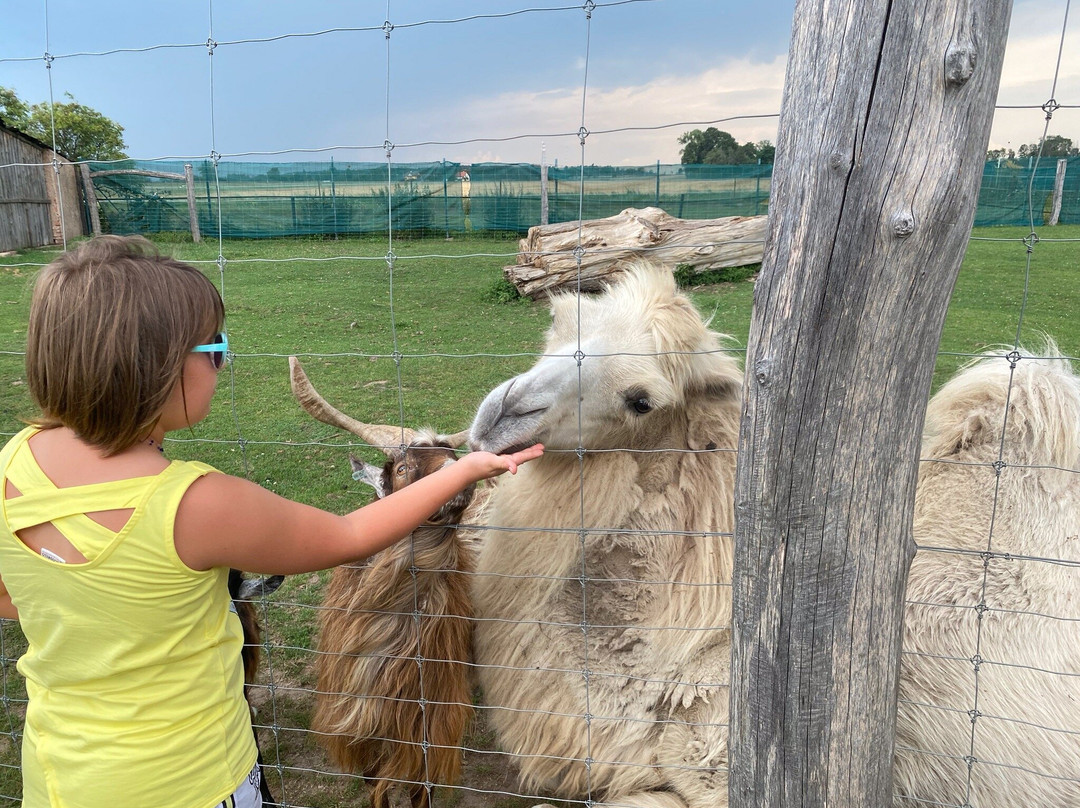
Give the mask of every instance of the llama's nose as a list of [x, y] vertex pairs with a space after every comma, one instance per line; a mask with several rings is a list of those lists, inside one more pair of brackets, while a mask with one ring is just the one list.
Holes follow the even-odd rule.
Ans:
[[536, 396], [535, 392], [527, 382], [523, 382], [521, 376], [513, 379], [507, 387], [501, 404], [500, 419], [507, 417], [519, 418], [542, 412], [546, 409], [546, 404], [541, 397]]

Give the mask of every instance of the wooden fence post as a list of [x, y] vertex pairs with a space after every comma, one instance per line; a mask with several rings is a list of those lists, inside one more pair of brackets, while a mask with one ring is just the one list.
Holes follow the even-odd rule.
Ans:
[[797, 0], [771, 192], [771, 211], [750, 333], [736, 489], [730, 796], [732, 808], [860, 808], [889, 805], [904, 589], [913, 549], [911, 525], [920, 436], [942, 323], [973, 220], [1010, 15], [1010, 0]]
[[189, 215], [190, 230], [194, 243], [198, 243], [202, 240], [199, 226], [194, 187], [193, 169], [191, 164], [184, 164], [184, 174], [186, 185], [187, 203]]
[[1053, 194], [1052, 211], [1047, 225], [1053, 226], [1057, 225], [1059, 221], [1062, 204], [1064, 185], [1068, 160], [1063, 158], [1057, 161]]
[[100, 236], [102, 233], [98, 203], [91, 176], [88, 163], [80, 163], [80, 171], [82, 176], [85, 195], [90, 217], [92, 232], [94, 236]]

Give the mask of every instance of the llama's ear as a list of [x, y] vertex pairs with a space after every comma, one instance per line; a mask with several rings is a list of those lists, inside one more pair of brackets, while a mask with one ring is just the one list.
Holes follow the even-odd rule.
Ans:
[[387, 493], [384, 481], [383, 468], [364, 462], [350, 453], [349, 458], [353, 473], [352, 478], [373, 488], [377, 499], [385, 498]]
[[741, 393], [742, 385], [740, 380], [727, 375], [718, 375], [706, 379], [701, 388], [701, 394], [711, 399], [737, 399]]
[[742, 374], [736, 362], [730, 357], [720, 351], [707, 351], [696, 356], [693, 368], [692, 392], [712, 400], [737, 399], [741, 396], [743, 379]]
[[550, 296], [550, 309], [552, 317], [552, 322], [547, 335], [548, 344], [563, 344], [575, 341], [579, 335], [579, 323], [590, 320], [589, 311], [598, 305], [592, 296], [584, 294], [579, 295], [572, 292], [563, 292]]
[[688, 391], [686, 408], [688, 418], [686, 440], [688, 448], [697, 451], [732, 450], [736, 448], [741, 406], [742, 376], [737, 364], [727, 355], [707, 353], [696, 357], [701, 360], [697, 368], [692, 389]]

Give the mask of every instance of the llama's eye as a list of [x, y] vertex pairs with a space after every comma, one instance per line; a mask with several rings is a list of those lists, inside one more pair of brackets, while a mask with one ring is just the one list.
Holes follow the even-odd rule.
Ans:
[[631, 403], [631, 406], [634, 411], [639, 414], [644, 414], [650, 412], [653, 408], [648, 399], [644, 398], [638, 398]]
[[399, 464], [395, 470], [395, 473], [400, 476], [405, 474], [407, 467], [405, 463]]

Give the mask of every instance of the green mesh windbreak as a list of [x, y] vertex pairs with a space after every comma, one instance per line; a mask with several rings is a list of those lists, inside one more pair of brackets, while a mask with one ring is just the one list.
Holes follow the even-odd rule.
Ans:
[[[1014, 225], [1042, 225], [1050, 221], [1052, 213], [1053, 195], [1059, 159], [1043, 157], [1036, 163], [1033, 157], [989, 162], [985, 165], [975, 222], [975, 226]], [[1065, 158], [1065, 170], [1058, 224], [1080, 224], [1080, 156]], [[1032, 202], [1029, 207], [1029, 188]]]
[[[192, 163], [195, 202], [200, 230], [207, 237], [245, 238], [398, 232], [432, 235], [469, 231], [507, 231], [523, 233], [541, 221], [541, 166], [534, 164], [476, 163], [368, 163], [332, 162], [262, 163], [204, 161]], [[548, 222], [609, 217], [627, 208], [659, 207], [677, 218], [702, 219], [767, 213], [772, 165], [675, 165], [658, 163], [646, 166], [548, 166], [547, 171]], [[190, 230], [185, 180], [131, 173], [114, 173], [93, 177], [104, 232], [137, 233]], [[1030, 185], [1036, 226], [1049, 219], [1057, 160], [1044, 158], [1036, 168], [1026, 160], [986, 163], [975, 225], [1028, 225]], [[1068, 160], [1059, 222], [1080, 224], [1080, 157]], [[184, 163], [172, 161], [125, 161], [119, 164], [91, 164], [91, 171], [140, 171], [184, 175]]]

